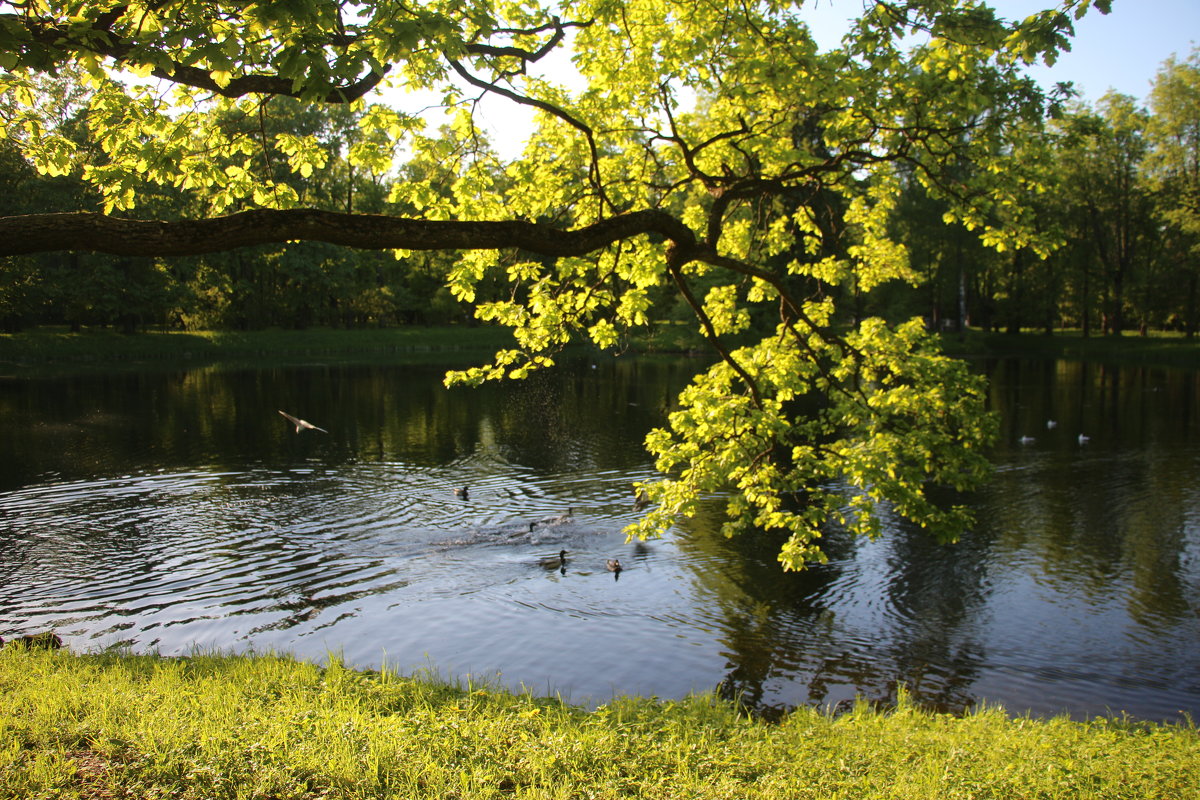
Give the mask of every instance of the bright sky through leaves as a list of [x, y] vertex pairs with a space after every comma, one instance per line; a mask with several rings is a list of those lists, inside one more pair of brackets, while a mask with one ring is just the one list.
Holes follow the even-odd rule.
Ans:
[[[1200, 0], [1114, 0], [1111, 14], [1092, 13], [1076, 23], [1076, 35], [1070, 52], [1063, 53], [1053, 67], [1038, 65], [1030, 68], [1031, 75], [1048, 88], [1057, 82], [1072, 82], [1083, 100], [1093, 104], [1110, 89], [1127, 94], [1144, 103], [1148, 97], [1151, 84], [1163, 61], [1173, 54], [1184, 59], [1194, 46], [1200, 46]], [[485, 125], [499, 152], [506, 157], [516, 157], [531, 129], [532, 110], [491, 96], [480, 103], [480, 123]], [[822, 50], [835, 47], [848, 26], [848, 17], [861, 12], [862, 0], [815, 0], [804, 13]], [[994, 5], [1002, 16], [1018, 20], [1053, 4], [1045, 0], [995, 0]], [[572, 86], [574, 71], [565, 50], [548, 57], [541, 73]], [[388, 101], [415, 110], [438, 103], [435, 95], [416, 97], [389, 91]], [[434, 110], [427, 117], [433, 125], [440, 124], [440, 115]]]

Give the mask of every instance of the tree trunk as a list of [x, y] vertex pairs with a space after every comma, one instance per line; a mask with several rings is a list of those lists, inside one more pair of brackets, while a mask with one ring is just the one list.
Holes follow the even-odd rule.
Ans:
[[1186, 338], [1190, 339], [1194, 338], [1197, 327], [1197, 276], [1195, 272], [1190, 272], [1188, 280], [1188, 285], [1185, 329], [1186, 327]]

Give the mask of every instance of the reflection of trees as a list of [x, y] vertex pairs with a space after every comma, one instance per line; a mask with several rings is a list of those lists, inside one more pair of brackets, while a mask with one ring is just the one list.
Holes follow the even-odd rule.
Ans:
[[[939, 545], [919, 532], [893, 531], [882, 584], [866, 583], [863, 543], [831, 531], [823, 545], [831, 560], [800, 573], [782, 573], [776, 558], [781, 541], [763, 534], [726, 538], [719, 535], [718, 511], [709, 518], [698, 518], [678, 544], [694, 569], [694, 578], [727, 657], [726, 674], [717, 691], [762, 714], [775, 714], [788, 703], [827, 704], [859, 694], [879, 702], [894, 702], [898, 683], [905, 683], [919, 702], [960, 709], [972, 701], [967, 691], [980, 661], [979, 646], [971, 640], [976, 611], [984, 595], [982, 585], [985, 543], [963, 544], [960, 550]], [[852, 606], [865, 604], [882, 607], [868, 624], [858, 619]], [[805, 685], [803, 696], [781, 688], [781, 684]]]
[[[722, 691], [758, 708], [778, 703], [784, 682], [806, 685], [809, 703], [825, 703], [854, 690], [875, 700], [891, 700], [898, 680], [906, 683], [919, 702], [958, 709], [972, 702], [971, 688], [985, 659], [982, 625], [989, 607], [989, 569], [1034, 569], [1039, 583], [1063, 595], [1085, 597], [1092, 605], [1120, 601], [1133, 624], [1159, 638], [1176, 626], [1193, 623], [1198, 600], [1186, 553], [1197, 546], [1195, 525], [1196, 493], [1192, 451], [1178, 448], [1180, 436], [1195, 436], [1181, 421], [1194, 418], [1197, 373], [1044, 361], [1002, 360], [983, 365], [992, 377], [992, 407], [1002, 415], [1006, 437], [996, 446], [1002, 467], [976, 499], [980, 526], [955, 546], [941, 547], [917, 531], [895, 528], [870, 550], [888, 554], [876, 584], [859, 583], [865, 550], [844, 542], [829, 564], [799, 575], [779, 577], [774, 557], [779, 544], [768, 537], [720, 538], [715, 521], [698, 520], [680, 546], [689, 556], [728, 659]], [[876, 602], [878, 627], [864, 634], [840, 594], [854, 591], [879, 595], [854, 602]], [[1037, 436], [1036, 447], [1020, 447], [1019, 435]], [[1081, 431], [1093, 438], [1087, 447], [1077, 442]]]
[[841, 672], [840, 657], [829, 653], [837, 625], [829, 591], [842, 574], [853, 553], [855, 542], [832, 535], [823, 545], [831, 560], [827, 565], [815, 565], [800, 573], [783, 573], [777, 559], [781, 541], [775, 536], [759, 534], [726, 538], [720, 535], [720, 510], [715, 508], [698, 516], [688, 525], [689, 535], [680, 537], [678, 545], [691, 569], [707, 617], [712, 618], [726, 657], [726, 675], [717, 688], [723, 696], [734, 699], [761, 714], [777, 713], [784, 705], [770, 693], [770, 684], [777, 680], [796, 681], [800, 675], [812, 675], [808, 702], [819, 703], [824, 699], [823, 688], [832, 672]]
[[[1049, 408], [1057, 414], [1059, 428], [1040, 437], [1036, 461], [1026, 457], [1032, 472], [997, 474], [992, 482], [997, 500], [984, 511], [1002, 537], [998, 545], [1005, 553], [1021, 553], [1035, 564], [1040, 575], [1060, 592], [1082, 594], [1094, 602], [1123, 595], [1130, 617], [1143, 624], [1188, 618], [1194, 602], [1181, 559], [1187, 545], [1189, 511], [1196, 509], [1194, 456], [1179, 445], [1196, 435], [1189, 423], [1194, 416], [1200, 372], [1132, 366], [1118, 367], [1067, 361], [1029, 363], [1011, 360], [994, 367], [992, 404], [1010, 423]], [[1038, 364], [1054, 364], [1054, 370], [1032, 378], [1026, 370], [1046, 369]], [[1076, 438], [1082, 431], [1093, 438], [1087, 446], [1080, 446]]]
[[[647, 460], [640, 444], [648, 428], [663, 421], [666, 409], [693, 370], [687, 362], [646, 360], [588, 361], [580, 359], [521, 383], [449, 390], [442, 386], [443, 367], [423, 365], [321, 366], [279, 369], [204, 368], [133, 373], [89, 374], [0, 384], [0, 487], [21, 486], [47, 473], [69, 478], [167, 468], [243, 468], [248, 465], [284, 466], [315, 459], [328, 466], [352, 460], [399, 460], [420, 465], [444, 465], [482, 448], [504, 448], [509, 459], [536, 468], [555, 469], [598, 463], [625, 464]], [[275, 412], [282, 407], [332, 431], [328, 436], [317, 433], [294, 434]]]
[[[906, 527], [893, 531], [888, 550], [886, 595], [895, 617], [883, 648], [897, 678], [906, 682], [914, 701], [943, 710], [962, 711], [976, 700], [970, 690], [984, 660], [984, 643], [979, 641], [981, 616], [988, 599], [987, 577], [992, 561], [992, 536], [986, 524], [979, 524], [956, 544], [943, 546], [919, 530]], [[895, 687], [886, 685], [873, 687], [872, 697], [887, 692]]]

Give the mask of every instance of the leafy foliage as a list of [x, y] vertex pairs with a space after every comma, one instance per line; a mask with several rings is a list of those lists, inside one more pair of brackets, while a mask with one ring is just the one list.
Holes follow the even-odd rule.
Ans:
[[[1011, 160], [1017, 133], [1040, 125], [1047, 99], [1019, 67], [1037, 59], [1052, 61], [1080, 15], [1106, 0], [1066, 0], [1059, 8], [1011, 23], [975, 0], [915, 0], [869, 4], [840, 47], [822, 53], [805, 23], [803, 3], [722, 1], [580, 0], [563, 3], [430, 2], [415, 8], [385, 0], [354, 5], [298, 0], [285, 4], [28, 2], [0, 16], [5, 88], [16, 104], [5, 125], [19, 133], [25, 157], [45, 174], [78, 173], [98, 189], [106, 213], [141, 213], [146, 182], [186, 193], [194, 217], [261, 208], [279, 226], [276, 240], [315, 238], [382, 249], [462, 251], [443, 276], [453, 298], [476, 305], [479, 318], [513, 327], [518, 347], [498, 352], [492, 364], [448, 376], [453, 383], [520, 377], [552, 363], [557, 349], [579, 337], [608, 349], [661, 313], [666, 298], [677, 297], [721, 360], [688, 387], [667, 429], [647, 440], [665, 478], [642, 488], [658, 507], [630, 532], [645, 536], [661, 531], [711, 492], [728, 493], [731, 527], [787, 531], [781, 561], [793, 569], [822, 556], [815, 540], [830, 521], [876, 536], [885, 507], [951, 540], [968, 521], [964, 510], [931, 501], [932, 487], [969, 488], [984, 472], [991, 428], [979, 386], [958, 363], [940, 357], [917, 321], [894, 326], [859, 313], [860, 298], [877, 287], [917, 278], [891, 223], [904, 176], [997, 249], [1037, 242], [1026, 203], [1031, 184]], [[366, 235], [353, 203], [309, 191], [310, 181], [333, 169], [396, 176], [378, 211], [411, 219], [400, 238]], [[70, 64], [92, 90], [84, 115], [98, 148], [80, 148], [42, 111], [32, 87], [37, 74]], [[473, 99], [487, 93], [536, 110], [538, 125], [520, 158], [506, 164], [488, 145], [472, 117]], [[427, 136], [418, 120], [366, 100], [367, 91], [387, 84], [438, 91], [457, 113], [440, 136]], [[568, 44], [585, 87], [572, 92], [530, 67]], [[323, 228], [290, 211], [305, 205], [348, 212]], [[230, 215], [214, 222], [205, 253], [249, 218]], [[126, 248], [134, 233], [99, 233], [88, 248]], [[319, 103], [350, 110], [311, 121], [309, 109]], [[32, 223], [79, 228], [80, 220], [54, 217]], [[566, 231], [591, 244], [564, 250]], [[283, 129], [267, 121], [294, 115]]]

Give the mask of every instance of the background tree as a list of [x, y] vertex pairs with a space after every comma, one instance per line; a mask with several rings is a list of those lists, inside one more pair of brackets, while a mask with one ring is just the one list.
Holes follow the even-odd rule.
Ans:
[[1075, 203], [1079, 229], [1078, 239], [1089, 242], [1094, 263], [1100, 270], [1094, 289], [1099, 292], [1102, 332], [1120, 336], [1126, 325], [1128, 291], [1140, 277], [1137, 270], [1153, 238], [1150, 195], [1141, 178], [1142, 164], [1147, 152], [1145, 137], [1147, 117], [1131, 97], [1110, 92], [1104, 96], [1096, 113], [1079, 108], [1067, 121], [1066, 151], [1062, 154], [1069, 166], [1068, 179], [1074, 187], [1069, 196]]
[[1150, 148], [1147, 163], [1161, 227], [1163, 257], [1167, 264], [1165, 271], [1171, 284], [1183, 290], [1164, 294], [1180, 301], [1172, 311], [1181, 318], [1188, 338], [1193, 338], [1199, 324], [1198, 276], [1200, 272], [1200, 49], [1193, 51], [1185, 62], [1169, 58], [1156, 78], [1150, 100], [1152, 113], [1148, 129]]
[[[465, 383], [523, 375], [552, 363], [557, 349], [577, 336], [613, 348], [625, 329], [645, 325], [664, 291], [679, 297], [719, 360], [684, 391], [667, 427], [646, 440], [664, 478], [645, 487], [656, 506], [632, 532], [660, 532], [714, 491], [725, 496], [730, 528], [783, 531], [782, 563], [793, 568], [823, 556], [817, 542], [828, 522], [875, 536], [887, 511], [953, 539], [969, 520], [963, 507], [933, 502], [934, 487], [965, 488], [985, 473], [983, 449], [995, 426], [983, 409], [981, 387], [960, 362], [943, 358], [919, 319], [895, 325], [863, 314], [868, 293], [893, 280], [915, 281], [905, 248], [888, 234], [902, 166], [989, 246], [1015, 247], [1029, 236], [1020, 207], [1026, 188], [1008, 172], [1012, 133], [1041, 120], [1045, 98], [1020, 65], [1058, 52], [1077, 17], [1108, 0], [1067, 0], [1058, 8], [1011, 23], [971, 0], [915, 0], [871, 3], [838, 48], [820, 53], [795, 3], [655, 0], [580, 0], [552, 5], [434, 1], [415, 8], [385, 0], [356, 4], [304, 0], [285, 4], [183, 3], [6, 3], [0, 18], [0, 67], [18, 100], [33, 75], [73, 62], [88, 75], [92, 91], [88, 111], [102, 150], [90, 155], [54, 132], [23, 140], [24, 157], [44, 171], [75, 164], [103, 197], [104, 215], [48, 214], [0, 219], [0, 240], [6, 254], [71, 249], [163, 258], [303, 240], [376, 250], [461, 251], [445, 279], [454, 298], [475, 304], [479, 319], [512, 326], [518, 346], [497, 353], [492, 364], [449, 376]], [[258, 119], [285, 96], [308, 106], [353, 104], [362, 136], [348, 150], [348, 168], [381, 167], [399, 139], [409, 157], [436, 163], [449, 182], [398, 181], [385, 211], [414, 208], [413, 216], [362, 213], [357, 203], [322, 209], [305, 182], [339, 155], [318, 134], [267, 134], [229, 121]], [[539, 125], [520, 160], [502, 164], [473, 124], [472, 100], [482, 92], [536, 109]], [[459, 111], [447, 137], [421, 137], [419, 121], [364, 99], [384, 81], [441, 92]], [[139, 189], [147, 181], [196, 193], [206, 206], [181, 220], [142, 220]], [[568, 41], [586, 88], [571, 92], [527, 69]], [[170, 91], [114, 80], [113, 68], [168, 82]], [[301, 181], [279, 174], [275, 146]], [[39, 110], [27, 104], [21, 125], [38, 127]]]

